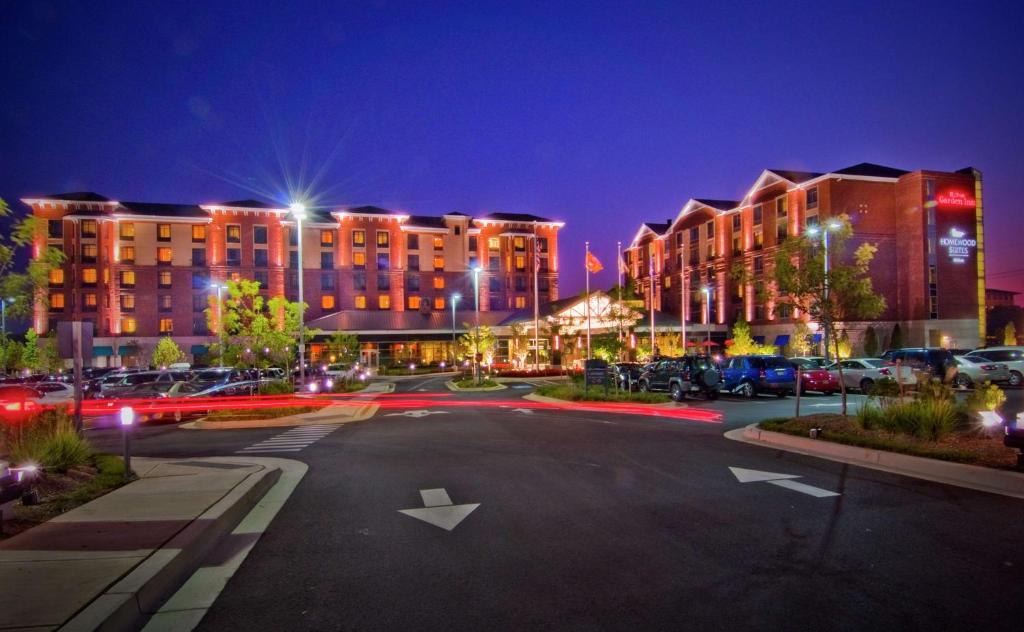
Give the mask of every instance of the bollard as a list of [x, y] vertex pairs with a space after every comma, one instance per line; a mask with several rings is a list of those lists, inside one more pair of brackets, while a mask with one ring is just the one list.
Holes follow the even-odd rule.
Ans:
[[128, 482], [132, 476], [130, 458], [130, 432], [135, 420], [134, 410], [129, 406], [124, 406], [120, 412], [120, 417], [123, 439], [124, 480]]

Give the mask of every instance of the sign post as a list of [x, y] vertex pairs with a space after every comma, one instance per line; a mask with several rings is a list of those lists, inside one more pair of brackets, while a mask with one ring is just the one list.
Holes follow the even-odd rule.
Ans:
[[608, 365], [606, 361], [599, 359], [587, 359], [584, 364], [584, 379], [585, 393], [589, 393], [589, 386], [593, 385], [598, 386], [604, 386], [607, 395], [607, 389]]
[[83, 379], [83, 374], [84, 357], [92, 357], [93, 323], [86, 321], [58, 322], [58, 349], [61, 359], [73, 359], [74, 375], [74, 424], [77, 431], [82, 433], [83, 427], [82, 419]]

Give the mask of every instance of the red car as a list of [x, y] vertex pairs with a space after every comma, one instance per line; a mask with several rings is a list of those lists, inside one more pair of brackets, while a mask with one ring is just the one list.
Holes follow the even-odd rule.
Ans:
[[840, 386], [836, 375], [826, 370], [817, 362], [813, 359], [803, 358], [790, 358], [790, 362], [795, 369], [799, 369], [800, 373], [798, 388], [801, 394], [811, 391], [820, 392], [827, 395], [831, 395], [840, 391]]

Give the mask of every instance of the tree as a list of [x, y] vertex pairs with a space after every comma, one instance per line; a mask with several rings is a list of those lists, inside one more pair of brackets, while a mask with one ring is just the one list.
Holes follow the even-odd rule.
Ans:
[[184, 360], [185, 355], [180, 347], [172, 338], [166, 336], [160, 338], [154, 350], [151, 360], [151, 368], [166, 368], [173, 364]]
[[844, 327], [841, 332], [836, 347], [835, 346], [837, 359], [847, 359], [851, 357], [852, 353], [852, 345], [847, 331]]
[[740, 316], [734, 324], [732, 328], [732, 343], [726, 350], [726, 354], [732, 356], [746, 355], [773, 354], [777, 353], [777, 349], [774, 345], [760, 344], [754, 341], [749, 324]]
[[527, 332], [524, 324], [516, 322], [510, 326], [510, 337], [509, 341], [510, 351], [510, 355], [516, 359], [517, 364], [520, 368], [524, 367], [530, 352], [529, 346], [531, 339]]
[[865, 330], [863, 347], [865, 356], [871, 357], [875, 357], [879, 354], [878, 343], [878, 338], [874, 326], [869, 325]]
[[811, 341], [812, 333], [807, 324], [801, 321], [796, 324], [790, 339], [789, 347], [793, 354], [797, 356], [805, 356], [810, 353], [812, 346]]
[[479, 328], [479, 337], [477, 335], [476, 327], [468, 323], [462, 323], [467, 332], [459, 339], [460, 349], [460, 355], [467, 356], [472, 356], [477, 353], [482, 354], [484, 364], [491, 364], [493, 361], [494, 353], [496, 346], [497, 340], [489, 326], [483, 324]]
[[[297, 350], [297, 337], [299, 326], [299, 304], [278, 296], [266, 301], [259, 293], [259, 283], [251, 280], [227, 281], [227, 295], [224, 301], [223, 316], [224, 341], [211, 346], [211, 355], [222, 357], [226, 365], [258, 367], [264, 368], [275, 365], [291, 366]], [[217, 309], [212, 303], [206, 311], [210, 331], [215, 331]], [[307, 329], [306, 338], [316, 335], [316, 331]]]
[[624, 341], [620, 340], [616, 333], [607, 333], [598, 335], [592, 337], [591, 344], [592, 355], [597, 358], [610, 362], [615, 361], [619, 356], [625, 345]]
[[0, 339], [0, 366], [4, 374], [15, 371], [21, 366], [24, 349], [24, 345], [16, 341], [4, 337]]
[[898, 349], [903, 347], [903, 338], [900, 324], [896, 323], [891, 333], [887, 349]]
[[[40, 303], [45, 308], [48, 304], [48, 291], [51, 270], [60, 267], [67, 259], [60, 249], [48, 246], [37, 255], [31, 257], [24, 272], [15, 272], [16, 260], [19, 250], [30, 249], [37, 238], [45, 238], [46, 225], [44, 220], [30, 215], [15, 221], [6, 231], [0, 231], [0, 295], [7, 300], [6, 315], [8, 319], [27, 318], [32, 316], [36, 303]], [[10, 216], [11, 212], [7, 203], [0, 198], [0, 219]]]
[[336, 332], [330, 336], [327, 342], [327, 348], [331, 357], [331, 361], [342, 364], [354, 364], [360, 360], [358, 337], [354, 334], [342, 332]]
[[[829, 268], [825, 274], [826, 253], [819, 240], [808, 234], [786, 240], [776, 253], [773, 266], [767, 273], [777, 305], [797, 309], [822, 325], [827, 335], [826, 343], [836, 350], [836, 357], [840, 356], [840, 336], [836, 329], [837, 323], [853, 319], [876, 318], [886, 307], [885, 299], [874, 291], [870, 274], [870, 265], [877, 250], [875, 244], [863, 243], [854, 250], [851, 258], [846, 257], [846, 244], [853, 232], [846, 215], [834, 219], [840, 223], [836, 229], [822, 228], [829, 231], [830, 246], [827, 253]], [[847, 398], [840, 365], [839, 369], [842, 397], [842, 415], [847, 413]]]
[[1015, 346], [1017, 343], [1016, 327], [1012, 321], [1006, 324], [1003, 333], [1003, 344], [1009, 346]]
[[40, 361], [40, 353], [38, 336], [33, 328], [29, 328], [25, 335], [25, 341], [24, 348], [21, 360], [21, 366], [34, 372], [41, 370]]

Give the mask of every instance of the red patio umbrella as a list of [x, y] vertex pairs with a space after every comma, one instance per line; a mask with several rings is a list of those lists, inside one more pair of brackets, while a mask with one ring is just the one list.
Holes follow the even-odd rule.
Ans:
[[715, 347], [719, 346], [718, 343], [711, 341], [706, 341], [702, 343], [701, 342], [701, 346], [708, 347]]

